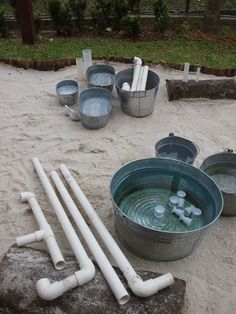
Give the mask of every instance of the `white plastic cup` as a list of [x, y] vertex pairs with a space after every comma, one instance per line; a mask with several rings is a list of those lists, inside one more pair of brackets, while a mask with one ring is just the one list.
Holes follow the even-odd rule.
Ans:
[[83, 75], [83, 66], [84, 68], [83, 63], [83, 59], [81, 58], [76, 58], [76, 63], [77, 75], [77, 79], [79, 80], [83, 80], [84, 76]]
[[91, 66], [92, 64], [92, 54], [91, 49], [86, 49], [82, 51], [83, 55], [83, 74], [84, 78], [86, 78], [86, 74], [87, 68]]

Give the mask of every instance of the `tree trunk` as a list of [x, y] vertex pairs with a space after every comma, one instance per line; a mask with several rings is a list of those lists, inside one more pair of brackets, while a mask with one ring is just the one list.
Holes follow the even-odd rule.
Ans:
[[190, 5], [191, 0], [186, 0], [185, 5], [185, 13], [188, 14], [189, 13]]
[[220, 14], [221, 16], [221, 9], [224, 2], [224, 0], [207, 0], [207, 4], [206, 9], [204, 16], [202, 28], [202, 31], [207, 33], [211, 33], [215, 34], [219, 32], [221, 23]]
[[201, 80], [197, 82], [193, 80], [189, 80], [188, 82], [184, 82], [181, 80], [166, 80], [167, 91], [168, 95], [169, 101], [181, 99], [194, 98], [220, 99], [236, 99], [236, 79], [219, 79], [217, 80]]
[[23, 44], [34, 44], [35, 40], [35, 30], [32, 5], [32, 0], [22, 0], [20, 1], [16, 1], [16, 15], [17, 15], [20, 26]]

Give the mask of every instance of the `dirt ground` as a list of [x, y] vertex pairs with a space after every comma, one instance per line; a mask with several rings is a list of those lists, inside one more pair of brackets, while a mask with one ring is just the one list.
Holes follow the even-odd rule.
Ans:
[[[37, 226], [28, 205], [20, 202], [19, 193], [26, 190], [34, 192], [50, 223], [64, 252], [70, 252], [69, 245], [48, 201], [38, 178], [33, 170], [31, 159], [35, 156], [39, 158], [47, 172], [57, 168], [63, 161], [72, 172], [87, 196], [97, 210], [102, 219], [116, 239], [113, 223], [112, 205], [109, 199], [109, 181], [116, 170], [123, 164], [134, 159], [154, 156], [154, 146], [157, 141], [171, 132], [190, 139], [199, 145], [201, 151], [194, 165], [199, 167], [203, 159], [212, 154], [228, 148], [236, 149], [236, 102], [232, 100], [188, 100], [168, 102], [165, 85], [165, 78], [182, 78], [182, 72], [165, 69], [159, 66], [154, 69], [161, 78], [161, 85], [159, 89], [153, 114], [145, 118], [133, 118], [122, 112], [115, 91], [113, 101], [113, 109], [109, 123], [105, 128], [93, 131], [83, 128], [80, 122], [71, 121], [64, 113], [55, 96], [55, 85], [59, 80], [76, 77], [76, 68], [72, 66], [56, 72], [41, 72], [18, 69], [5, 65], [0, 65], [0, 123], [1, 137], [0, 172], [1, 176], [0, 187], [1, 202], [0, 207], [0, 258], [15, 241], [16, 236], [25, 234], [36, 230]], [[217, 314], [236, 314], [236, 308], [236, 217], [222, 217], [207, 230], [200, 245], [189, 257], [173, 262], [152, 262], [136, 257], [123, 248], [124, 251], [136, 270], [143, 269], [160, 272], [169, 272], [187, 281], [184, 314], [212, 313]], [[129, 65], [113, 64], [117, 71]], [[43, 242], [34, 247], [45, 249]], [[85, 89], [85, 83], [81, 82], [81, 89]], [[203, 79], [211, 76], [201, 75]]]

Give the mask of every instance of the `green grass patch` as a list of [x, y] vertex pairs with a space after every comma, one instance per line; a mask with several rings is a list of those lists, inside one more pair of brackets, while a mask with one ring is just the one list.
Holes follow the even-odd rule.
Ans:
[[188, 61], [192, 64], [197, 64], [217, 68], [236, 68], [236, 46], [223, 43], [217, 43], [205, 41], [194, 41], [177, 38], [169, 40], [143, 41], [129, 41], [125, 40], [97, 38], [88, 38], [69, 37], [65, 38], [55, 38], [52, 42], [47, 38], [43, 38], [32, 46], [23, 45], [20, 39], [0, 39], [0, 56], [3, 57], [40, 60], [49, 60], [69, 58], [75, 58], [81, 56], [82, 49], [88, 48], [92, 49], [93, 58], [104, 56], [130, 57], [131, 58], [136, 55], [155, 63], [161, 60], [172, 63], [183, 63]]

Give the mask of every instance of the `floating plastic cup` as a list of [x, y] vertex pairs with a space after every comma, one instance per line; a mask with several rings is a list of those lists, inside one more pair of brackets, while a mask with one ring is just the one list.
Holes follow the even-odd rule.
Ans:
[[180, 160], [190, 164], [193, 164], [196, 158], [200, 151], [197, 145], [191, 141], [182, 137], [176, 136], [175, 137], [174, 133], [170, 133], [168, 137], [162, 139], [156, 143], [155, 147], [155, 151], [156, 157], [163, 157]]
[[121, 71], [115, 75], [115, 84], [120, 102], [122, 110], [127, 114], [136, 117], [144, 117], [150, 115], [153, 111], [155, 103], [156, 96], [159, 86], [160, 81], [158, 75], [154, 72], [149, 69], [146, 86], [146, 91], [129, 91], [122, 89], [123, 83], [127, 83], [132, 86], [133, 77], [133, 73], [134, 69], [131, 68]]

